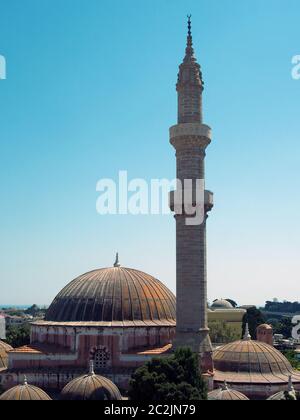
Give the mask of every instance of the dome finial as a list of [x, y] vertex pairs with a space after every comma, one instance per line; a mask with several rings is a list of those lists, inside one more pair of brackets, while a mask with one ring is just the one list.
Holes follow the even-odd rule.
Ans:
[[95, 375], [94, 368], [94, 361], [92, 360], [90, 360], [89, 367], [89, 375]]
[[221, 389], [223, 390], [221, 391], [228, 391], [229, 389], [226, 381], [226, 379], [222, 385]]
[[293, 392], [295, 391], [292, 380], [292, 376], [290, 374], [289, 379], [288, 388], [288, 392]]
[[117, 251], [116, 255], [116, 259], [114, 265], [115, 268], [120, 267], [119, 259], [119, 255]]
[[246, 341], [251, 341], [252, 339], [252, 338], [249, 331], [249, 326], [248, 321], [246, 324], [244, 337], [243, 340]]

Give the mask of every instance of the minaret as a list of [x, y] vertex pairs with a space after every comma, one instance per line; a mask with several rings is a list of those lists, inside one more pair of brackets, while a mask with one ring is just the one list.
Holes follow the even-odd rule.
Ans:
[[[202, 371], [213, 370], [212, 355], [212, 348], [209, 333], [207, 318], [207, 280], [206, 257], [206, 224], [207, 212], [213, 208], [213, 195], [208, 191], [202, 191], [202, 202], [194, 201], [197, 190], [196, 180], [202, 180], [204, 186], [205, 172], [204, 164], [205, 156], [205, 151], [211, 140], [211, 130], [208, 126], [203, 124], [202, 105], [202, 95], [204, 87], [201, 70], [194, 55], [191, 28], [191, 20], [188, 16], [188, 31], [186, 52], [183, 62], [180, 66], [177, 85], [178, 99], [178, 124], [170, 128], [170, 142], [176, 150], [177, 168], [177, 179], [183, 184], [185, 180], [193, 180], [193, 204], [202, 209], [204, 216], [199, 224], [190, 224], [191, 216], [187, 213], [183, 204], [178, 207], [178, 190], [170, 195], [170, 208], [175, 211], [176, 227], [176, 259], [177, 271], [176, 275], [177, 301], [177, 314], [176, 337], [174, 343], [175, 348], [188, 346], [201, 357]], [[183, 187], [183, 197], [187, 189]]]

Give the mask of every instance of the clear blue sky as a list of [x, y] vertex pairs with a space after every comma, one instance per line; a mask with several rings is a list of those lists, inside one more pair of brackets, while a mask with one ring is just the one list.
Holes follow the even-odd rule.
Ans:
[[232, 297], [242, 304], [261, 303], [270, 298], [299, 300], [300, 248], [299, 199], [300, 129], [300, 82], [291, 78], [292, 56], [300, 53], [299, 22], [300, 0], [87, 0], [1, 0], [0, 27], [0, 52], [7, 60], [7, 80], [0, 82], [0, 162], [1, 196], [0, 277], [1, 285], [0, 304], [48, 304], [65, 284], [83, 272], [111, 265], [118, 249], [122, 265], [140, 269], [156, 276], [175, 290], [175, 223], [171, 216], [99, 216], [95, 210], [97, 179], [107, 177], [116, 178], [119, 170], [127, 169], [131, 178], [172, 178], [176, 175], [174, 151], [168, 142], [168, 128], [176, 122], [176, 97], [175, 86], [178, 67], [183, 57], [186, 38], [186, 14], [192, 12], [194, 43], [198, 60], [202, 66], [206, 87], [204, 99], [205, 121], [214, 129], [214, 141], [207, 152], [207, 187], [215, 192], [215, 207], [208, 221], [209, 299]]

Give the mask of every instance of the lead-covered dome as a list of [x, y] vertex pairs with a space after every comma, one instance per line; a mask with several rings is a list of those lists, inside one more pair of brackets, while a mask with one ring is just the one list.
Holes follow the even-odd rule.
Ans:
[[244, 382], [259, 383], [276, 383], [280, 384], [284, 383], [288, 383], [290, 376], [296, 383], [300, 383], [300, 372], [295, 371], [292, 367], [290, 363], [284, 355], [273, 347], [265, 343], [261, 342], [244, 339], [230, 344], [225, 345], [215, 351], [213, 356], [215, 371], [215, 380], [219, 382], [226, 380], [230, 383], [240, 383]]
[[41, 389], [32, 385], [28, 384], [25, 377], [23, 385], [18, 385], [14, 387], [3, 393], [0, 397], [0, 401], [34, 401], [32, 400], [41, 401], [48, 401], [52, 399]]
[[235, 390], [228, 387], [226, 382], [225, 381], [221, 388], [215, 390], [208, 393], [208, 400], [218, 400], [222, 401], [241, 400], [249, 400], [245, 395]]
[[297, 400], [297, 394], [294, 388], [292, 380], [292, 379], [291, 375], [289, 378], [289, 382], [288, 386], [286, 390], [283, 390], [275, 394], [268, 398], [268, 400]]
[[49, 308], [46, 314], [45, 320], [53, 322], [119, 322], [152, 321], [156, 323], [175, 323], [175, 313], [176, 302], [174, 294], [158, 280], [151, 276], [143, 272], [133, 269], [124, 268], [117, 265], [116, 267], [96, 270], [82, 275], [74, 280], [63, 289], [57, 296]]
[[100, 401], [105, 400], [122, 400], [122, 397], [118, 388], [113, 382], [106, 378], [95, 374], [93, 368], [93, 363], [91, 362], [90, 372], [73, 380], [63, 388], [61, 395], [61, 400], [84, 401], [84, 400], [89, 401], [96, 400]]
[[224, 299], [216, 299], [211, 306], [211, 309], [234, 309], [231, 303], [228, 301]]
[[13, 350], [13, 348], [4, 342], [0, 340], [0, 370], [6, 368], [8, 364], [8, 352], [12, 350]]

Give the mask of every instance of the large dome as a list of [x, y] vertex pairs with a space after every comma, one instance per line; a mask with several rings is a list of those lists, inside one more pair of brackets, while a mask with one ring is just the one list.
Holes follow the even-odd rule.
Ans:
[[99, 269], [82, 275], [71, 282], [57, 295], [46, 314], [45, 320], [53, 322], [104, 322], [108, 323], [119, 322], [143, 322], [151, 321], [157, 324], [175, 324], [176, 301], [173, 293], [157, 279], [141, 271], [116, 266], [112, 268]]

